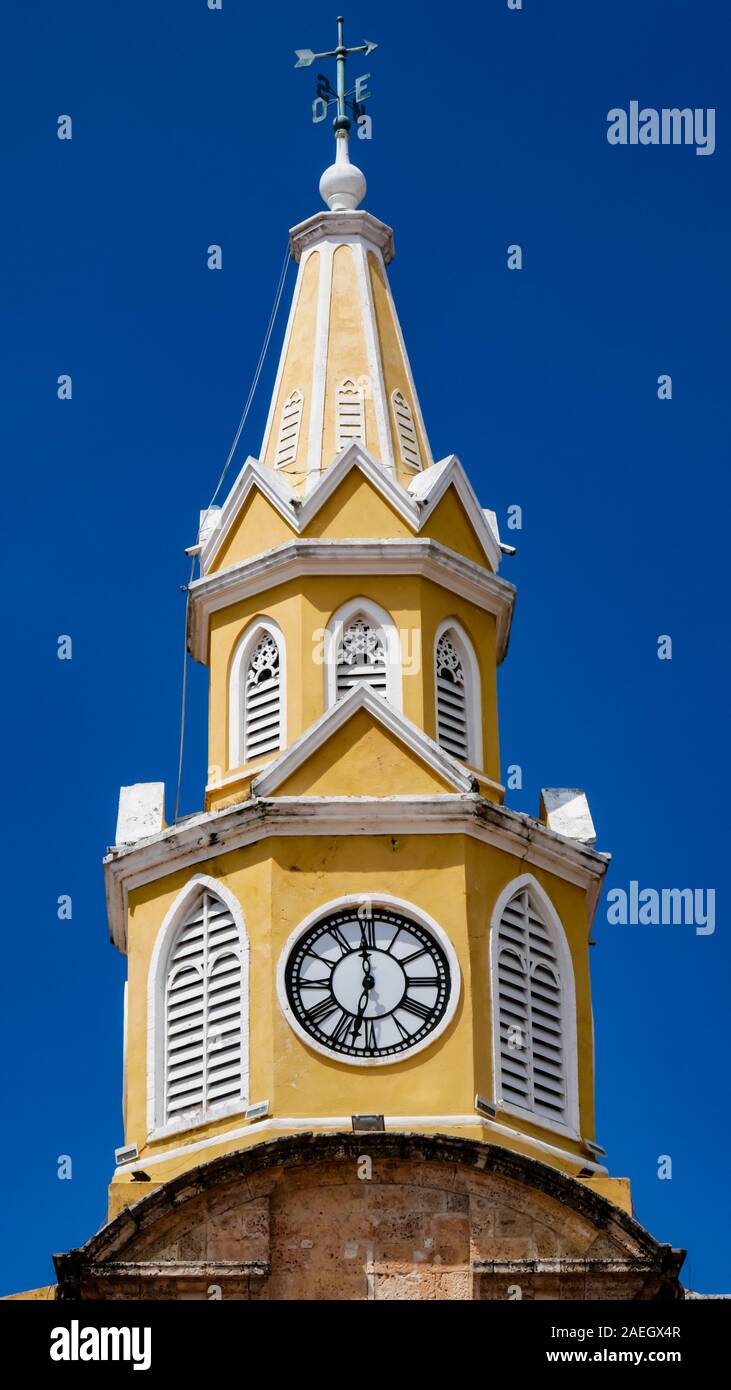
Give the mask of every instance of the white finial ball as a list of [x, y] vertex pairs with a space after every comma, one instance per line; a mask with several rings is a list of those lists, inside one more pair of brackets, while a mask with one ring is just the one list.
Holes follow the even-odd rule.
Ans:
[[336, 162], [325, 170], [320, 180], [319, 188], [321, 196], [331, 211], [354, 210], [364, 198], [367, 190], [366, 180], [362, 172], [349, 162], [347, 138], [338, 138], [336, 148]]

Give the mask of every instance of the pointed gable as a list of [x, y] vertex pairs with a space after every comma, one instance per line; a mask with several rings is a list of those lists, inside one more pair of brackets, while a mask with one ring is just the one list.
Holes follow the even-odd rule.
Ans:
[[259, 797], [409, 796], [469, 793], [475, 785], [472, 775], [442, 749], [419, 728], [366, 686], [358, 686], [334, 705], [252, 783], [252, 794]]
[[257, 487], [253, 487], [243, 501], [210, 566], [210, 572], [216, 572], [240, 563], [265, 550], [294, 539], [297, 533], [294, 525], [287, 522], [270, 500]]

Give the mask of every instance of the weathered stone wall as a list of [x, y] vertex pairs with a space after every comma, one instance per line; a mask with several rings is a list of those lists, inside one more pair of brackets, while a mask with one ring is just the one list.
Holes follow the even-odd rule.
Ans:
[[491, 1146], [409, 1136], [369, 1135], [281, 1141], [206, 1165], [128, 1209], [85, 1248], [61, 1260], [62, 1295], [95, 1298], [164, 1297], [300, 1300], [465, 1300], [491, 1298], [656, 1298], [677, 1294], [678, 1253], [656, 1243], [629, 1215], [552, 1169]]

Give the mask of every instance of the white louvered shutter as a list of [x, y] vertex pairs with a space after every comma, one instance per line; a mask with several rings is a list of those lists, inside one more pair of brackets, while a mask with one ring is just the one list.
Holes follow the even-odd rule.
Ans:
[[439, 639], [436, 650], [436, 670], [437, 742], [447, 751], [460, 760], [467, 761], [469, 754], [468, 716], [464, 665], [456, 646], [448, 632]]
[[283, 406], [274, 461], [275, 467], [282, 468], [294, 462], [296, 458], [303, 410], [303, 393], [295, 388], [289, 396]]
[[365, 410], [364, 391], [351, 379], [346, 379], [337, 387], [336, 412], [336, 449], [338, 453], [354, 439], [358, 439], [365, 445], [366, 441], [365, 426]]
[[277, 642], [271, 634], [265, 633], [255, 646], [249, 659], [245, 677], [244, 704], [244, 757], [247, 761], [269, 752], [280, 750], [281, 744], [281, 703], [282, 699], [280, 654]]
[[498, 993], [501, 1089], [504, 1100], [547, 1118], [562, 1122], [567, 1120], [567, 1101], [560, 974], [556, 949], [552, 937], [532, 903], [529, 892], [525, 888], [506, 905], [499, 925], [498, 954]]
[[381, 632], [369, 623], [365, 617], [358, 616], [343, 631], [337, 655], [337, 699], [343, 698], [354, 685], [364, 684], [383, 696], [387, 698], [387, 672], [385, 644]]
[[397, 390], [392, 393], [392, 400], [402, 460], [406, 466], [416, 469], [421, 469], [421, 459], [418, 441], [411, 408], [408, 402], [401, 391]]
[[231, 913], [220, 899], [205, 890], [178, 930], [168, 965], [165, 998], [165, 1122], [184, 1116], [204, 1115], [221, 1103], [241, 1097], [243, 1084], [243, 988], [241, 940]]

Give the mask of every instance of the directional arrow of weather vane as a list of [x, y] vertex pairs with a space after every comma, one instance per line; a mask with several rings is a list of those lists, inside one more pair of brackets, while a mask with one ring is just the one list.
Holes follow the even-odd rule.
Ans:
[[349, 130], [351, 125], [347, 112], [346, 83], [346, 61], [349, 54], [361, 53], [367, 56], [377, 47], [376, 43], [365, 41], [361, 46], [348, 48], [344, 45], [344, 17], [338, 17], [338, 47], [334, 50], [317, 54], [310, 49], [294, 50], [297, 61], [294, 67], [310, 67], [315, 60], [335, 58], [337, 71], [337, 90], [335, 94], [327, 83], [330, 94], [337, 99], [338, 112], [334, 125], [335, 130]]

